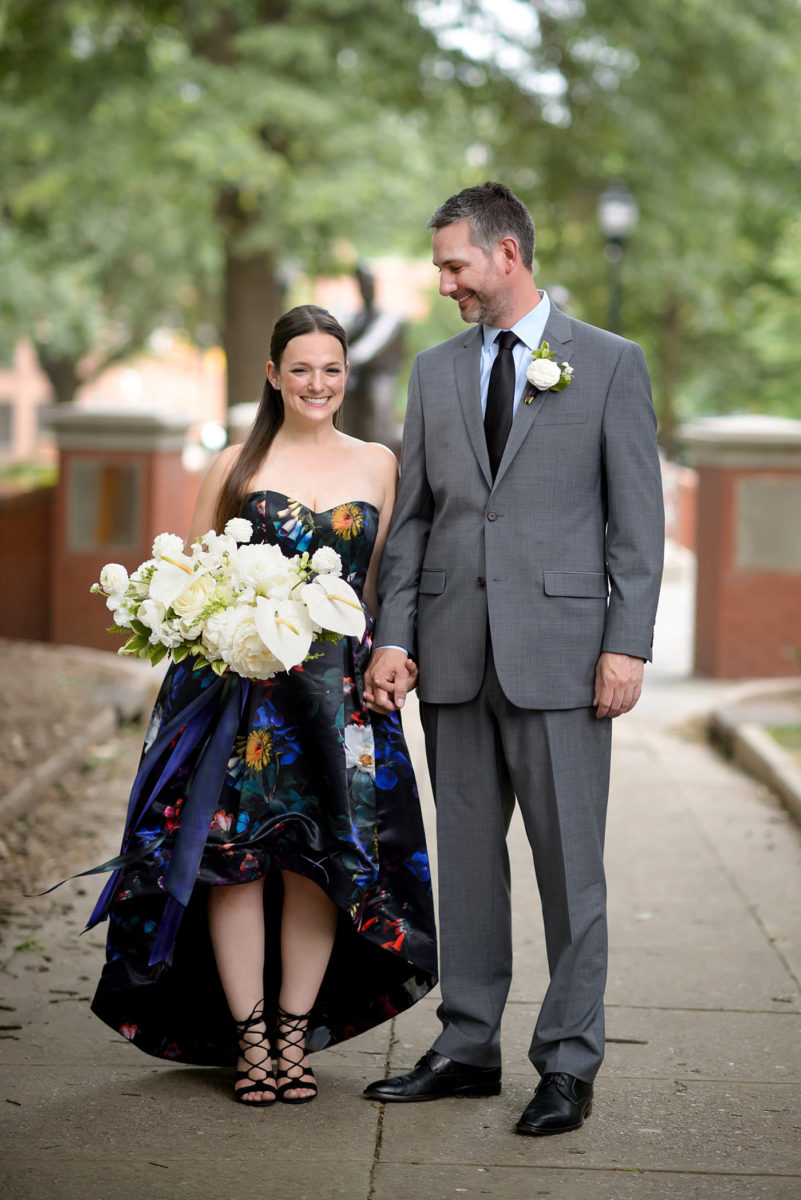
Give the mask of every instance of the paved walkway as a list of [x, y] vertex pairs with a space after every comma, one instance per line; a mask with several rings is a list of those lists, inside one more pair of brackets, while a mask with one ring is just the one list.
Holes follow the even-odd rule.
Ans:
[[[692, 581], [676, 566], [666, 581], [648, 690], [639, 710], [616, 723], [608, 844], [611, 940], [607, 1059], [596, 1086], [596, 1110], [580, 1132], [547, 1139], [520, 1138], [511, 1131], [536, 1082], [525, 1053], [546, 978], [539, 912], [525, 838], [518, 823], [510, 831], [515, 893], [515, 978], [504, 1024], [505, 1090], [498, 1098], [381, 1108], [359, 1096], [366, 1081], [410, 1065], [436, 1034], [434, 997], [380, 1030], [315, 1058], [322, 1096], [311, 1106], [247, 1112], [229, 1100], [230, 1076], [217, 1070], [173, 1067], [144, 1057], [96, 1021], [82, 999], [93, 986], [103, 955], [97, 931], [76, 941], [77, 924], [89, 901], [68, 892], [34, 934], [42, 951], [12, 954], [3, 967], [1, 1024], [23, 1027], [3, 1043], [3, 1166], [0, 1177], [4, 1200], [230, 1200], [370, 1200], [551, 1197], [555, 1200], [797, 1200], [801, 1186], [801, 832], [768, 793], [719, 758], [697, 734], [697, 716], [725, 698], [727, 687], [688, 680]], [[407, 728], [422, 774], [421, 738], [410, 709]], [[30, 913], [20, 905], [19, 936], [30, 938]]]

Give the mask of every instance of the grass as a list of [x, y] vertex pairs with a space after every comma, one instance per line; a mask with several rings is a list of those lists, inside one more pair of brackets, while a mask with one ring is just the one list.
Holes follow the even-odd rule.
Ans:
[[771, 725], [765, 726], [766, 730], [782, 748], [794, 758], [797, 762], [801, 763], [801, 724], [779, 726]]
[[55, 484], [57, 480], [57, 468], [30, 461], [22, 460], [0, 465], [0, 490], [8, 492], [33, 490]]

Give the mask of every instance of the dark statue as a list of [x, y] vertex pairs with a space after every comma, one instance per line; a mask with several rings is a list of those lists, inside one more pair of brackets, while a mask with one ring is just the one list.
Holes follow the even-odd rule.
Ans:
[[397, 375], [403, 355], [404, 320], [375, 305], [375, 277], [365, 263], [359, 263], [354, 271], [362, 299], [362, 307], [346, 324], [349, 342], [350, 373], [344, 410], [344, 428], [347, 433], [365, 440], [382, 442], [397, 451], [400, 439], [400, 424], [394, 414]]

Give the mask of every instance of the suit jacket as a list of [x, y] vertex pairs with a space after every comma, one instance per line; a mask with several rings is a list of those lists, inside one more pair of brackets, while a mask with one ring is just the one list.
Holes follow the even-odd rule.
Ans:
[[398, 497], [382, 560], [379, 582], [380, 612], [374, 643], [405, 645], [419, 663], [419, 697], [430, 703], [458, 703], [474, 699], [483, 678], [489, 627], [497, 673], [507, 698], [519, 707], [555, 709], [592, 705], [596, 663], [603, 649], [650, 659], [663, 556], [664, 518], [655, 420], [645, 359], [638, 345], [568, 317], [553, 307], [544, 334], [558, 361], [567, 360], [574, 369], [572, 384], [562, 392], [538, 392], [530, 403], [520, 402], [495, 480], [491, 476], [480, 407], [479, 370], [482, 330], [476, 326], [418, 355], [411, 372]]

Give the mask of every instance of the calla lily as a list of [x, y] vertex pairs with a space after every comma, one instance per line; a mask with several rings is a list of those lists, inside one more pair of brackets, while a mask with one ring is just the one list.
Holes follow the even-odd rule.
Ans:
[[197, 575], [193, 568], [193, 559], [184, 554], [173, 557], [162, 557], [158, 563], [151, 580], [149, 592], [150, 598], [164, 604], [165, 608], [169, 608], [185, 589], [193, 583]]
[[364, 612], [352, 587], [343, 579], [327, 574], [302, 587], [302, 595], [312, 620], [325, 629], [339, 634], [361, 638], [365, 632], [366, 622]]
[[266, 646], [287, 671], [304, 660], [309, 651], [313, 636], [313, 625], [303, 605], [291, 600], [271, 600], [259, 596], [256, 603], [255, 624], [257, 632]]

